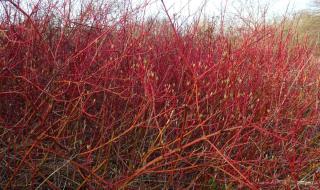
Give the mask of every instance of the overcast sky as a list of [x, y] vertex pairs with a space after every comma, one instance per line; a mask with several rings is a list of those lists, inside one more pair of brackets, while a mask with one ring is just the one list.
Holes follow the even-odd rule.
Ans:
[[[219, 14], [222, 7], [227, 3], [228, 8], [227, 12], [233, 13], [237, 8], [238, 12], [241, 9], [248, 11], [248, 6], [252, 6], [252, 4], [256, 4], [252, 8], [255, 12], [258, 6], [263, 7], [268, 6], [268, 17], [277, 16], [283, 16], [286, 12], [290, 13], [301, 10], [307, 9], [310, 5], [312, 0], [206, 0], [207, 2], [205, 9], [205, 13], [210, 15]], [[166, 5], [169, 10], [170, 14], [174, 14], [186, 16], [195, 12], [196, 12], [201, 5], [204, 0], [164, 0]], [[154, 0], [155, 2], [148, 9], [149, 14], [153, 14], [158, 11], [163, 9], [162, 5], [160, 0]]]
[[[290, 9], [294, 10], [293, 11], [297, 10], [301, 10], [306, 9], [310, 6], [311, 2], [310, 0], [272, 0], [272, 6], [270, 10], [273, 12], [277, 13], [277, 12], [281, 14], [281, 13], [285, 12], [285, 11], [289, 4]], [[265, 1], [267, 0], [263, 0]]]

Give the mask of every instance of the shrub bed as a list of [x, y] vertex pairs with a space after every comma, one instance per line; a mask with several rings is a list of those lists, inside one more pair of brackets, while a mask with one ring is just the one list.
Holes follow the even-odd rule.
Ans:
[[284, 32], [282, 27], [263, 25], [257, 27], [224, 31], [216, 24], [205, 30], [194, 23], [182, 28], [175, 27], [172, 20], [162, 21], [151, 19], [147, 21], [135, 19], [134, 12], [124, 11], [113, 20], [91, 4], [75, 19], [65, 16], [55, 18], [54, 13], [62, 11], [65, 7], [54, 4], [34, 6], [33, 14], [27, 14], [19, 4], [10, 0], [5, 2], [6, 10], [15, 12], [16, 16], [2, 14], [0, 26], [0, 136], [0, 185], [5, 189], [19, 189], [23, 188], [40, 189], [80, 188], [91, 189], [134, 189], [138, 188], [173, 189], [192, 188], [215, 189], [261, 189], [319, 188], [319, 105], [320, 71], [307, 40], [297, 42], [294, 38], [294, 31]]

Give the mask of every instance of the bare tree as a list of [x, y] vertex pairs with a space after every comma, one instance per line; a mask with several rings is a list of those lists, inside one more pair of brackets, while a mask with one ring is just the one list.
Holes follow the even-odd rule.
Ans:
[[320, 0], [313, 0], [311, 5], [317, 13], [320, 13]]

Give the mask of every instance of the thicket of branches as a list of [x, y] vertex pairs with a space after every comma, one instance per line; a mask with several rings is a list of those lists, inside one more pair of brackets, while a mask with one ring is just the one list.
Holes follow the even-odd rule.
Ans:
[[0, 34], [0, 188], [5, 189], [215, 189], [316, 189], [320, 187], [319, 164], [320, 160], [319, 109], [320, 67], [306, 38], [295, 39], [296, 31], [282, 26], [256, 22], [240, 28], [230, 26], [226, 32], [222, 16], [203, 27], [196, 20], [181, 27], [170, 14], [164, 1], [160, 1], [166, 19], [145, 18], [143, 13], [147, 8], [147, 2], [134, 8], [130, 2], [86, 0], [74, 7], [71, 0], [59, 1], [34, 1], [29, 6], [23, 1], [1, 1]]

